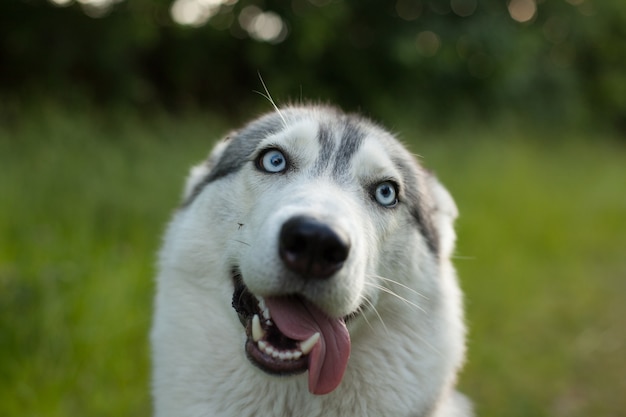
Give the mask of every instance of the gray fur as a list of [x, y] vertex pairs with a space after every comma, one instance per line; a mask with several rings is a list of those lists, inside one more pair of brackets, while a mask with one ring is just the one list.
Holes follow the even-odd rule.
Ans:
[[357, 125], [347, 118], [344, 121], [343, 131], [339, 147], [336, 153], [335, 164], [333, 170], [333, 176], [339, 176], [344, 172], [345, 172], [350, 163], [351, 158], [358, 150], [363, 140], [364, 135]]
[[204, 179], [195, 186], [191, 194], [183, 203], [183, 207], [189, 206], [206, 185], [218, 179], [237, 172], [243, 165], [249, 161], [257, 146], [260, 141], [269, 136], [278, 132], [284, 128], [283, 121], [277, 113], [271, 113], [251, 123], [242, 130], [234, 133], [231, 137], [227, 138], [230, 142], [219, 159]]
[[434, 204], [426, 186], [425, 176], [428, 175], [423, 169], [418, 169], [414, 162], [398, 156], [394, 161], [404, 174], [404, 181], [403, 186], [407, 197], [406, 202], [409, 206], [410, 211], [416, 222], [419, 229], [432, 253], [437, 256], [439, 253], [439, 243], [438, 234], [433, 223], [434, 209]]
[[320, 146], [320, 152], [316, 164], [315, 170], [317, 173], [321, 173], [328, 167], [333, 152], [335, 148], [335, 143], [333, 139], [333, 130], [329, 124], [320, 124], [318, 134], [318, 139]]

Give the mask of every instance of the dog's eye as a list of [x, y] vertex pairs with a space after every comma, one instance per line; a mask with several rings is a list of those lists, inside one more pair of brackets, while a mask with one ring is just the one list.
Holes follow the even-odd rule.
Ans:
[[286, 169], [287, 165], [286, 159], [284, 155], [280, 150], [276, 149], [269, 149], [262, 153], [259, 158], [258, 161], [259, 168], [267, 172], [272, 173], [278, 173], [282, 172]]
[[391, 207], [395, 206], [398, 202], [397, 196], [397, 192], [395, 184], [389, 181], [384, 181], [377, 185], [375, 189], [375, 198], [377, 202], [383, 206], [387, 207]]

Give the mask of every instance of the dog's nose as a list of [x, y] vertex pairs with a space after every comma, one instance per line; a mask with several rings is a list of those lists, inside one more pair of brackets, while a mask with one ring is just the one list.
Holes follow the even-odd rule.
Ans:
[[324, 279], [329, 277], [341, 268], [349, 253], [350, 247], [350, 241], [345, 234], [314, 218], [306, 216], [296, 216], [284, 223], [280, 232], [279, 251], [280, 256], [287, 268], [306, 278], [317, 279]]

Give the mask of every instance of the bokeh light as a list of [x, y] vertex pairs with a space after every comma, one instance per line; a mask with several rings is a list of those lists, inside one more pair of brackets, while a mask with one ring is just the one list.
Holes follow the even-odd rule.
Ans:
[[418, 50], [422, 55], [427, 57], [434, 56], [438, 51], [441, 46], [441, 41], [439, 36], [435, 33], [431, 31], [423, 31], [418, 34], [416, 40], [416, 46]]
[[109, 14], [115, 4], [122, 2], [124, 0], [47, 0], [52, 4], [59, 7], [66, 7], [71, 5], [75, 2], [79, 4], [86, 15], [93, 18], [100, 18]]
[[423, 11], [423, 6], [422, 2], [418, 1], [408, 0], [398, 0], [395, 6], [395, 10], [399, 17], [407, 21], [411, 21], [416, 19], [420, 17]]
[[63, 7], [64, 6], [68, 6], [74, 1], [72, 0], [48, 0], [54, 5]]
[[223, 5], [233, 5], [238, 0], [175, 0], [171, 7], [170, 12], [173, 20], [178, 24], [197, 27], [203, 25], [212, 17], [219, 13], [220, 10]]
[[238, 21], [241, 27], [255, 40], [273, 43], [278, 43], [283, 41], [287, 36], [288, 32], [285, 24], [282, 18], [276, 13], [269, 11], [262, 11], [258, 6], [248, 6], [243, 9], [239, 15]]
[[452, 11], [456, 14], [461, 17], [468, 17], [472, 15], [476, 11], [477, 5], [477, 0], [451, 0], [451, 5]]
[[535, 16], [537, 12], [537, 5], [535, 0], [511, 0], [508, 5], [508, 10], [511, 17], [516, 21], [522, 23], [528, 22], [532, 20]]

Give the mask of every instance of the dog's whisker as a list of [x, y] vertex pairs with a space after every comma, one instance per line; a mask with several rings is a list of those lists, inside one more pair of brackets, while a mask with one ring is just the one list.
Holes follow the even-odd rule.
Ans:
[[[374, 312], [378, 318], [386, 333], [389, 333], [388, 329], [382, 317], [371, 300], [369, 300], [366, 296], [362, 296], [362, 300], [367, 303]], [[372, 327], [369, 321], [366, 316], [367, 315], [363, 315], [363, 317], [371, 329]]]
[[[363, 317], [364, 320], [368, 326], [371, 330], [374, 330], [374, 328], [365, 314], [363, 314], [365, 309], [362, 306], [357, 309], [357, 314], [358, 314]], [[371, 302], [364, 297], [361, 297], [362, 301], [365, 302], [367, 302], [371, 307]], [[384, 323], [382, 323], [383, 325], [384, 327]]]
[[441, 352], [441, 350], [436, 347], [425, 338], [419, 335], [416, 335], [417, 339], [419, 339], [423, 344], [429, 348], [436, 354], [441, 357], [442, 357], [446, 356]]
[[453, 255], [452, 254], [451, 258], [457, 260], [476, 260], [477, 258], [473, 256], [472, 256]]
[[232, 239], [236, 242], [249, 246], [252, 246], [248, 243], [240, 240], [235, 239]]
[[441, 351], [441, 350], [436, 347], [426, 339], [426, 338], [419, 335], [416, 335], [418, 339], [422, 342], [428, 347], [432, 349], [432, 351], [441, 357], [445, 357], [445, 356]]
[[286, 120], [269, 92], [269, 91], [259, 71], [258, 74], [261, 83], [264, 89], [265, 93], [257, 91], [254, 91], [257, 93], [268, 100], [271, 104], [281, 119], [285, 128], [287, 127], [287, 123]]
[[409, 287], [395, 280], [378, 275], [369, 275], [370, 277], [377, 278], [382, 280], [399, 286], [423, 298], [428, 301], [428, 297], [412, 288]]
[[389, 289], [381, 285], [373, 283], [365, 282], [365, 284], [384, 292], [395, 297], [404, 302], [416, 308], [425, 313], [427, 313], [425, 309], [422, 307], [401, 296]]
[[[201, 284], [196, 284], [197, 286], [202, 288], [203, 290], [207, 289], [210, 290], [214, 290], [218, 291], [223, 289], [223, 287], [217, 285], [213, 286], [208, 286], [203, 283]], [[178, 272], [184, 274], [188, 274], [191, 272], [187, 269], [179, 266], [170, 266], [170, 270]]]
[[421, 155], [415, 152], [410, 152], [411, 155], [417, 159], [420, 160], [424, 159], [425, 158]]
[[[427, 338], [424, 337], [419, 334], [414, 334], [415, 337], [433, 351], [433, 352], [442, 357], [446, 357], [445, 356], [441, 351], [441, 350], [436, 347], [431, 343], [429, 342]], [[402, 318], [400, 313], [394, 314], [393, 312], [389, 312], [390, 317], [389, 318], [393, 319], [397, 314], [399, 320], [403, 319]]]

